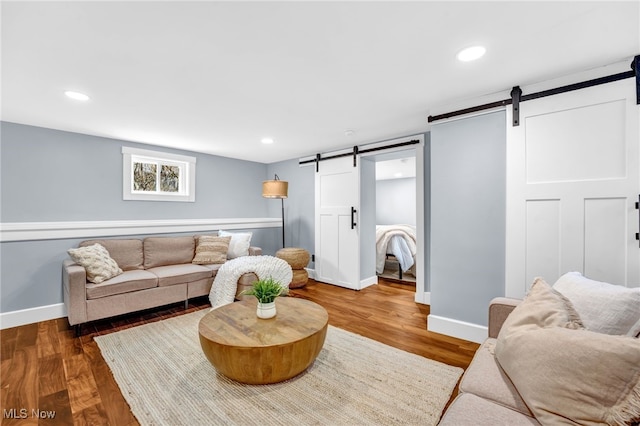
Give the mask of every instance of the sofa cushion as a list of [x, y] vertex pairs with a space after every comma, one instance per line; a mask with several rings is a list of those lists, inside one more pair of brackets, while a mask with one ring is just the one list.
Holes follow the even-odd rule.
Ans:
[[581, 318], [585, 327], [590, 330], [606, 334], [636, 336], [640, 333], [640, 288], [630, 288], [589, 279], [583, 276], [578, 272], [570, 272], [559, 278], [552, 287], [569, 299]]
[[89, 246], [70, 249], [67, 251], [73, 261], [85, 268], [87, 280], [93, 283], [100, 283], [122, 273], [123, 272], [114, 259], [111, 258], [106, 248], [99, 244], [94, 244]]
[[187, 283], [212, 277], [212, 271], [204, 266], [191, 264], [182, 264], [178, 265], [160, 266], [146, 270], [154, 274], [158, 277], [158, 286], [161, 287], [184, 283]]
[[144, 268], [147, 269], [161, 266], [183, 264], [190, 264], [195, 254], [195, 239], [191, 236], [185, 237], [148, 237], [143, 240], [144, 262]]
[[553, 290], [543, 281], [537, 280], [527, 296], [506, 320], [497, 340], [495, 352], [498, 361], [537, 420], [543, 424], [575, 423], [580, 424], [631, 424], [640, 420], [640, 340], [629, 336], [616, 336], [593, 332], [582, 328], [575, 328], [576, 320], [565, 320], [573, 316], [571, 304], [554, 303]]
[[227, 259], [227, 253], [231, 237], [201, 236], [197, 238], [197, 243], [195, 251], [195, 255], [192, 261], [195, 264], [223, 264]]
[[252, 234], [251, 232], [239, 233], [241, 232], [228, 232], [221, 229], [218, 234], [221, 237], [231, 237], [229, 248], [227, 255], [228, 259], [233, 259], [238, 257], [245, 256], [249, 255], [249, 250]]
[[459, 426], [463, 425], [486, 426], [510, 426], [541, 425], [536, 419], [494, 403], [469, 393], [463, 393], [458, 395], [449, 407], [440, 422], [438, 426]]
[[249, 246], [248, 252], [250, 256], [258, 256], [262, 255], [262, 248], [258, 247], [255, 247], [251, 246], [250, 248]]
[[143, 244], [141, 239], [95, 239], [93, 240], [87, 240], [80, 243], [79, 246], [83, 247], [98, 243], [107, 249], [110, 255], [116, 262], [123, 271], [143, 269]]
[[147, 271], [141, 270], [132, 270], [130, 271], [125, 271], [121, 274], [115, 277], [98, 284], [86, 284], [86, 291], [87, 299], [96, 299], [104, 297], [156, 287], [158, 283], [157, 276]]
[[222, 265], [223, 264], [204, 264], [200, 266], [207, 268], [207, 269], [211, 270], [212, 277], [216, 278], [214, 277], [216, 276], [218, 271]]
[[496, 360], [494, 353], [496, 339], [489, 337], [476, 352], [472, 361], [462, 377], [459, 387], [460, 392], [471, 393], [495, 403], [517, 411], [531, 417], [532, 415], [531, 411], [529, 410], [509, 378], [504, 372]]

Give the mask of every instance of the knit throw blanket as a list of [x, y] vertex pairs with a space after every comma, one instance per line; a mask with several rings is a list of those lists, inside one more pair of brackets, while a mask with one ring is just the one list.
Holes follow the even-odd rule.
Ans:
[[256, 274], [259, 279], [267, 279], [270, 277], [276, 281], [280, 282], [283, 287], [288, 288], [293, 276], [292, 270], [289, 264], [282, 259], [271, 256], [263, 255], [261, 256], [243, 256], [229, 260], [222, 265], [216, 275], [210, 293], [209, 298], [213, 309], [232, 303], [234, 301], [237, 289], [237, 281], [243, 274], [252, 272]]

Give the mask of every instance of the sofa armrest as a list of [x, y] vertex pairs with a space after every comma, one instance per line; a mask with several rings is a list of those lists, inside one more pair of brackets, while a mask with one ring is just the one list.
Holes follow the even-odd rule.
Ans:
[[85, 268], [75, 263], [69, 259], [63, 261], [63, 265], [62, 272], [63, 276], [64, 300], [70, 326], [87, 322], [86, 299], [86, 273]]
[[249, 247], [249, 255], [252, 256], [257, 256], [262, 255], [262, 249], [259, 247]]
[[489, 323], [488, 336], [496, 339], [504, 322], [508, 316], [521, 301], [520, 299], [516, 299], [503, 297], [498, 297], [491, 300], [489, 308]]

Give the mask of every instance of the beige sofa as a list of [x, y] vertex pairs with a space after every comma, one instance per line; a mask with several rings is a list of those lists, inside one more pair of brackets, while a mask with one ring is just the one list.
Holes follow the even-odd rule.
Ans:
[[442, 417], [440, 425], [482, 425], [613, 424], [640, 425], [640, 308], [640, 287], [629, 288], [589, 279], [575, 271], [561, 276], [552, 287], [541, 278], [536, 277], [524, 300], [497, 298], [490, 302], [488, 337], [478, 350], [460, 382], [458, 395]]
[[[196, 240], [194, 236], [179, 237], [150, 237], [143, 239], [104, 239], [83, 241], [78, 246], [85, 247], [98, 243], [106, 248], [110, 256], [124, 272], [99, 284], [88, 282], [85, 268], [75, 263], [70, 259], [63, 261], [63, 275], [64, 299], [70, 325], [76, 326], [76, 333], [80, 333], [80, 326], [87, 322], [182, 301], [188, 306], [188, 299], [209, 294], [215, 275], [222, 264], [210, 264], [204, 265], [192, 264], [195, 252]], [[240, 293], [258, 278], [254, 274], [250, 273], [242, 276], [238, 282], [237, 298], [243, 298]], [[261, 255], [261, 248], [249, 247], [249, 255]]]
[[455, 426], [468, 425], [503, 425], [507, 426], [526, 425], [539, 425], [511, 382], [496, 360], [492, 349], [495, 345], [500, 330], [507, 317], [520, 301], [516, 299], [502, 298], [496, 298], [491, 301], [489, 309], [489, 337], [477, 351], [470, 365], [463, 375], [459, 387], [459, 394], [444, 414], [439, 424]]

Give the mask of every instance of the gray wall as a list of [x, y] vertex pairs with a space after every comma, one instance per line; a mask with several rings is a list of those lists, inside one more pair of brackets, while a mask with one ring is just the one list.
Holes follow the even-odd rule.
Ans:
[[416, 178], [404, 178], [398, 179], [380, 180], [376, 182], [376, 224], [381, 225], [404, 224], [416, 226]]
[[[217, 218], [236, 217], [263, 217], [266, 213], [266, 202], [261, 196], [261, 183], [266, 177], [266, 165], [221, 157], [49, 129], [2, 122], [0, 129], [2, 138], [1, 175], [1, 216], [3, 222], [100, 220]], [[170, 202], [124, 201], [122, 197], [122, 146], [155, 150], [197, 157], [196, 202]]]
[[503, 111], [432, 126], [430, 151], [431, 159], [431, 183], [430, 262], [431, 314], [480, 325], [487, 325], [487, 306], [493, 297], [504, 295], [505, 252], [506, 156], [505, 113]]
[[[273, 179], [276, 173], [281, 180], [289, 181], [289, 191], [288, 198], [284, 200], [285, 216], [285, 242], [287, 247], [299, 247], [305, 249], [314, 255], [315, 245], [315, 222], [314, 218], [315, 210], [315, 168], [311, 166], [300, 167], [298, 158], [290, 160], [269, 164], [267, 170], [268, 179]], [[268, 217], [281, 217], [281, 200], [268, 200]], [[281, 236], [279, 236], [276, 250], [281, 247]], [[309, 267], [314, 268], [314, 262], [310, 261]]]
[[[261, 182], [267, 178], [267, 165], [215, 156], [42, 128], [2, 122], [0, 126], [1, 137], [0, 160], [1, 219], [3, 223], [22, 222], [122, 220], [280, 217], [279, 212], [273, 213], [267, 200], [261, 197]], [[68, 248], [76, 246], [81, 239], [62, 239], [41, 241], [7, 242], [0, 244], [0, 313], [54, 304], [62, 303], [61, 264]], [[196, 174], [196, 201], [192, 203], [174, 202], [122, 201], [122, 146], [128, 146], [189, 155], [197, 157]], [[252, 244], [263, 247], [266, 253], [274, 253], [279, 244], [280, 228], [253, 230]]]
[[[81, 134], [4, 122], [0, 122], [0, 218], [3, 223], [20, 222], [180, 219], [251, 217], [281, 217], [280, 201], [261, 198], [261, 181], [273, 178], [274, 172], [289, 183], [289, 198], [285, 200], [286, 245], [304, 248], [314, 254], [314, 166], [299, 167], [298, 158], [268, 165]], [[60, 239], [0, 243], [0, 313], [62, 303], [61, 262], [67, 257], [66, 250], [77, 245], [83, 239]], [[196, 203], [122, 201], [122, 146], [127, 146], [195, 156], [197, 160]], [[262, 247], [266, 254], [274, 254], [281, 246], [281, 228], [255, 229], [252, 244]], [[425, 149], [425, 163], [428, 170], [428, 143]]]

